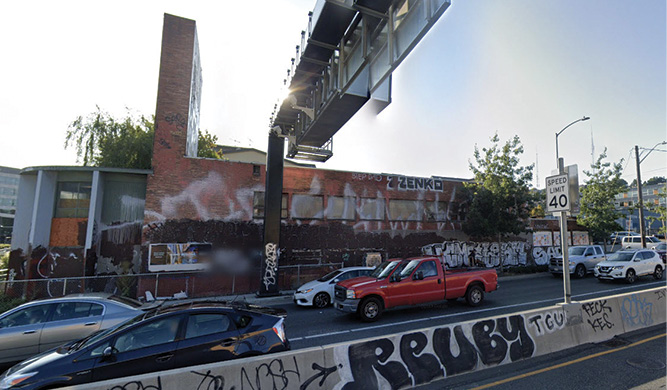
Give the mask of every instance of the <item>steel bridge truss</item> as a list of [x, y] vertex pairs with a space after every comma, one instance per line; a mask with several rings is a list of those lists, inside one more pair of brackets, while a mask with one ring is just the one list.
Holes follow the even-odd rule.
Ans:
[[319, 0], [313, 12], [309, 13], [308, 31], [302, 31], [301, 42], [296, 48], [296, 55], [284, 81], [290, 92], [288, 98], [276, 105], [270, 121], [271, 130], [289, 140], [287, 155], [292, 158], [323, 162], [332, 156], [332, 137], [360, 108], [370, 101], [375, 112], [380, 113], [391, 101], [391, 74], [450, 6], [450, 0]]

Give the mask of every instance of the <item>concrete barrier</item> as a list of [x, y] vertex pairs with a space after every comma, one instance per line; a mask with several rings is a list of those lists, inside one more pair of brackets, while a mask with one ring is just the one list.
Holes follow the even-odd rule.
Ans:
[[487, 318], [373, 338], [246, 359], [216, 363], [111, 380], [66, 388], [73, 390], [177, 390], [192, 389], [201, 390], [332, 389], [336, 390], [405, 388], [422, 384], [438, 379], [543, 355], [587, 343], [607, 340], [617, 335], [666, 322], [667, 288], [661, 287], [640, 292], [624, 294]]

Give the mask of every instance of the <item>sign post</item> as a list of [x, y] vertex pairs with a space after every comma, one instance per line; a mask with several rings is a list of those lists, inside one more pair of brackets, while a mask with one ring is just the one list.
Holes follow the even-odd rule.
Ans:
[[564, 286], [565, 304], [571, 304], [571, 292], [569, 267], [568, 244], [567, 213], [571, 210], [570, 181], [568, 175], [565, 171], [563, 158], [559, 158], [558, 164], [559, 174], [552, 176], [546, 178], [547, 212], [560, 213], [560, 233], [562, 257], [563, 264], [562, 265]]

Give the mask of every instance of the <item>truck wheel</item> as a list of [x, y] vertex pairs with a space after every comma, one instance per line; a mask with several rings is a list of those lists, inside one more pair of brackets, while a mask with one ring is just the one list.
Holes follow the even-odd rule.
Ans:
[[627, 283], [631, 284], [635, 282], [636, 278], [636, 274], [634, 270], [633, 269], [629, 269], [626, 274], [626, 276], [625, 278]]
[[579, 264], [575, 269], [575, 273], [576, 277], [580, 279], [585, 277], [586, 275], [586, 268], [581, 264]]
[[483, 301], [484, 295], [482, 288], [478, 285], [474, 285], [469, 287], [467, 291], [465, 296], [466, 300], [469, 305], [474, 307], [479, 305]]
[[319, 292], [313, 299], [313, 306], [317, 308], [323, 308], [329, 305], [330, 303], [330, 298], [328, 294], [324, 292]]
[[658, 280], [662, 279], [663, 274], [663, 270], [661, 266], [657, 265], [659, 266], [656, 266], [655, 271], [653, 275], [656, 280]]
[[365, 299], [360, 303], [359, 307], [358, 312], [362, 320], [366, 322], [372, 322], [378, 320], [382, 312], [382, 305], [380, 301], [376, 298], [371, 297]]

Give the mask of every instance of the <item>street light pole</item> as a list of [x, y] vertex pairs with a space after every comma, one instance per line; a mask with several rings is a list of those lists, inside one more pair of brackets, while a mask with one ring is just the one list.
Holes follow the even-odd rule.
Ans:
[[636, 162], [637, 182], [638, 197], [639, 211], [639, 222], [640, 228], [641, 242], [642, 248], [646, 248], [646, 235], [644, 223], [643, 197], [642, 188], [642, 182], [641, 178], [640, 165], [657, 146], [667, 144], [667, 141], [662, 141], [664, 142], [657, 143], [653, 148], [649, 149], [646, 155], [640, 160], [639, 148], [638, 145], [635, 145]]
[[[569, 266], [568, 241], [567, 218], [567, 211], [560, 211], [560, 231], [561, 247], [563, 263], [562, 267], [563, 271], [564, 293], [565, 298], [563, 303], [570, 304], [571, 302], [571, 290]], [[583, 116], [582, 118], [574, 121], [555, 134], [556, 138], [556, 160], [559, 173], [561, 175], [565, 173], [564, 164], [564, 160], [559, 157], [558, 136], [568, 128], [576, 123], [590, 119], [590, 117]]]

